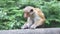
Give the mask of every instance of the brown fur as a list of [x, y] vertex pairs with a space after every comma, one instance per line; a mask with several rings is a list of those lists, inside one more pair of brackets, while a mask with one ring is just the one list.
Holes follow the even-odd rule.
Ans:
[[[40, 26], [44, 24], [45, 18], [44, 14], [39, 8], [35, 8], [30, 6], [27, 7], [26, 8], [25, 6], [24, 11], [28, 13], [29, 11], [29, 17], [25, 16], [27, 17], [27, 23], [24, 24], [21, 28], [23, 29], [27, 28], [32, 29], [33, 27], [33, 29], [37, 27], [38, 26]], [[33, 10], [32, 14], [30, 14], [30, 11], [32, 8]], [[26, 13], [25, 12], [25, 14], [26, 14]]]

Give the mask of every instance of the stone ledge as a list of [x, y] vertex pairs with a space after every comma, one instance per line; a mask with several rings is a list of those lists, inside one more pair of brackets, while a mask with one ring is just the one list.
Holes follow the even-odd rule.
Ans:
[[0, 34], [60, 34], [60, 28], [41, 28], [39, 29], [24, 29], [12, 30], [0, 30]]

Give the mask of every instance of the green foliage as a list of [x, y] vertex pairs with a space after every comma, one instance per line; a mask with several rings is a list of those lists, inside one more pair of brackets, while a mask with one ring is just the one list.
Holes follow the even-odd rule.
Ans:
[[30, 6], [37, 7], [41, 9], [45, 15], [46, 19], [45, 23], [45, 27], [60, 27], [60, 1], [54, 0], [47, 0], [49, 1], [45, 0], [0, 0], [0, 30], [5, 29], [20, 29], [20, 27], [24, 24], [26, 20], [23, 16], [23, 8], [26, 6]]

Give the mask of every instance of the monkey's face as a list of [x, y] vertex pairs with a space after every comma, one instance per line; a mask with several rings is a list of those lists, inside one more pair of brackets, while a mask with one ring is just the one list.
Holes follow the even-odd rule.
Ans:
[[34, 13], [32, 8], [30, 11], [24, 11], [24, 17], [27, 18], [33, 15]]

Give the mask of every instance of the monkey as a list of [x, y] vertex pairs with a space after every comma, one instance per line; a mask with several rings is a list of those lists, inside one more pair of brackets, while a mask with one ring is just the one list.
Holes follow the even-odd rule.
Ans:
[[27, 20], [27, 22], [20, 28], [23, 29], [37, 29], [35, 28], [44, 24], [45, 18], [44, 13], [40, 10], [42, 9], [31, 7], [33, 6], [28, 6], [23, 9], [24, 13], [24, 18], [28, 19]]

